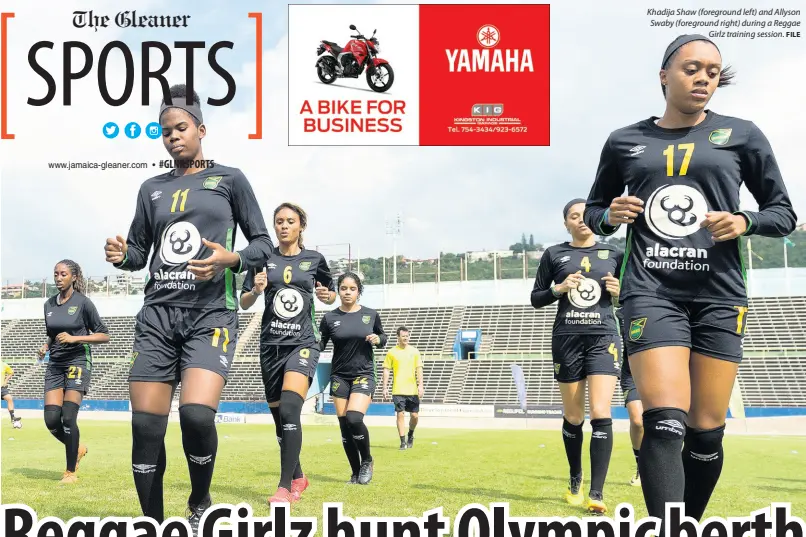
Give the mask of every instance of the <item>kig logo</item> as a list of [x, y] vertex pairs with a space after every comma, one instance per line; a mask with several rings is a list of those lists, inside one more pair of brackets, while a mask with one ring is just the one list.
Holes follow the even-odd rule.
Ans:
[[494, 48], [500, 43], [501, 37], [500, 32], [496, 26], [485, 24], [477, 32], [476, 38], [481, 48], [479, 49], [456, 49], [452, 50], [446, 49], [450, 72], [534, 72], [531, 49], [506, 49]]
[[[145, 41], [141, 43], [140, 52], [143, 64], [139, 67], [135, 66], [132, 52], [124, 41], [114, 40], [104, 45], [97, 57], [97, 82], [99, 91], [105, 103], [111, 106], [121, 106], [127, 103], [133, 92], [136, 72], [141, 74], [141, 104], [147, 107], [150, 103], [149, 86], [152, 79], [158, 81], [161, 87], [161, 98], [170, 103], [169, 83], [164, 76], [172, 62], [171, 50], [167, 44], [157, 41]], [[62, 56], [63, 74], [62, 78], [63, 92], [62, 101], [64, 106], [72, 106], [72, 83], [89, 75], [94, 67], [93, 51], [86, 43], [79, 41], [67, 41], [62, 44]], [[41, 49], [53, 49], [55, 44], [51, 41], [43, 40], [32, 44], [27, 56], [31, 69], [47, 83], [47, 93], [41, 98], [28, 97], [27, 103], [32, 106], [45, 106], [54, 100], [57, 90], [56, 80], [36, 59]], [[186, 27], [189, 15], [163, 16], [139, 16], [134, 12], [121, 12], [114, 18], [116, 25], [123, 28]], [[212, 44], [206, 55], [209, 67], [227, 83], [227, 93], [221, 98], [207, 98], [207, 104], [214, 106], [225, 106], [233, 100], [236, 92], [236, 84], [232, 75], [218, 63], [216, 56], [221, 48], [234, 49], [233, 41], [219, 41]], [[185, 51], [186, 77], [185, 83], [191, 96], [194, 88], [194, 53], [196, 49], [206, 50], [206, 41], [175, 41], [172, 47]], [[118, 61], [122, 54], [125, 73], [124, 91], [118, 98], [109, 94], [108, 79], [118, 77], [116, 73], [108, 74], [108, 64], [113, 51], [118, 52], [112, 57]], [[104, 15], [96, 15], [92, 12], [74, 11], [73, 16], [73, 26], [80, 28], [106, 28], [111, 17]], [[162, 58], [157, 67], [149, 60], [153, 51], [161, 52]], [[74, 64], [74, 51], [84, 56], [80, 66]]]

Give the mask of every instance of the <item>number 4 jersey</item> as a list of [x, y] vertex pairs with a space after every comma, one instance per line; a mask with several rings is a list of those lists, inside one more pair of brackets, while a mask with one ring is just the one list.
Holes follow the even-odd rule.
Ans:
[[628, 229], [625, 266], [621, 276], [621, 300], [636, 296], [654, 296], [677, 300], [697, 299], [747, 301], [739, 240], [715, 242], [710, 231], [700, 226], [709, 212], [740, 213], [740, 185], [745, 184], [758, 203], [759, 211], [742, 211], [748, 225], [746, 235], [785, 236], [795, 230], [796, 218], [771, 147], [762, 132], [751, 122], [708, 111], [705, 120], [692, 128], [670, 129], [658, 127], [654, 117], [613, 132], [604, 146], [595, 180], [584, 215], [585, 224], [600, 235], [610, 235], [617, 230], [604, 222], [605, 212], [613, 199], [622, 195], [624, 191], [643, 200], [645, 209]]
[[[262, 319], [260, 345], [299, 345], [317, 343], [320, 338], [315, 321], [315, 287], [317, 282], [332, 291], [336, 288], [329, 268], [323, 255], [317, 251], [303, 249], [299, 254], [292, 256], [283, 256], [276, 250], [269, 258], [265, 267], [267, 274], [267, 286], [265, 292], [265, 307]], [[242, 287], [244, 292], [251, 291], [254, 285], [255, 270], [249, 270]]]
[[584, 279], [580, 285], [559, 297], [558, 310], [552, 334], [614, 334], [618, 332], [615, 318], [613, 298], [606, 288], [606, 282], [602, 279], [609, 273], [615, 277], [622, 262], [623, 254], [611, 245], [598, 243], [588, 247], [573, 247], [568, 242], [547, 247], [540, 261], [531, 297], [531, 303], [536, 308], [541, 308], [558, 300], [551, 290], [552, 281], [559, 285], [571, 274], [580, 272]]

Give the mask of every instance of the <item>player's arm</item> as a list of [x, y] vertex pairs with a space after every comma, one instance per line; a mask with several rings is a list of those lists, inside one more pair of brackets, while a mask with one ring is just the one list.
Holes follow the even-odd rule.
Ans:
[[331, 336], [329, 324], [325, 315], [321, 320], [319, 329], [320, 335], [320, 340], [319, 344], [320, 352], [325, 350], [326, 347]]
[[609, 273], [603, 278], [602, 278], [605, 283], [606, 289], [611, 296], [612, 305], [617, 308], [619, 304], [620, 286], [620, 281], [617, 275], [619, 274], [624, 261], [624, 252], [619, 251], [615, 257], [616, 263], [616, 275]]
[[105, 252], [107, 261], [112, 263], [118, 269], [135, 272], [142, 269], [146, 266], [149, 253], [153, 244], [152, 225], [150, 212], [151, 206], [143, 189], [141, 186], [138, 196], [134, 217], [131, 224], [128, 237], [125, 241], [119, 235], [115, 238], [107, 238]]
[[796, 226], [797, 218], [774, 154], [768, 139], [755, 124], [751, 124], [751, 129], [742, 156], [742, 179], [758, 204], [759, 211], [740, 211], [747, 221], [747, 229], [743, 235], [757, 235], [769, 237], [784, 237], [792, 233]]
[[383, 377], [382, 382], [383, 396], [384, 398], [388, 397], [388, 383], [390, 374], [390, 370], [393, 364], [393, 357], [390, 349], [390, 351], [386, 355], [383, 365]]
[[375, 316], [375, 320], [373, 330], [373, 334], [378, 336], [378, 342], [374, 345], [379, 348], [383, 348], [386, 344], [388, 340], [388, 335], [384, 331], [381, 320], [380, 315], [376, 312]]
[[249, 269], [259, 269], [264, 265], [271, 253], [273, 244], [258, 202], [249, 181], [242, 173], [237, 173], [233, 181], [232, 197], [234, 217], [237, 224], [241, 229], [249, 243], [246, 247], [238, 252], [239, 262], [233, 265], [235, 272], [239, 273]]
[[621, 197], [625, 186], [618, 165], [618, 156], [612, 147], [612, 134], [606, 142], [602, 150], [594, 182], [588, 197], [583, 217], [584, 222], [596, 235], [607, 236], [614, 234], [619, 228], [621, 223], [631, 223], [638, 213], [642, 201], [634, 197]]
[[550, 249], [546, 249], [543, 254], [539, 263], [535, 280], [530, 298], [532, 306], [537, 309], [547, 306], [558, 300], [561, 294], [556, 292], [552, 285], [553, 279], [553, 266]]
[[332, 305], [336, 300], [337, 294], [335, 288], [335, 283], [330, 269], [324, 256], [320, 256], [315, 277], [317, 298], [325, 304]]
[[418, 352], [415, 359], [415, 368], [416, 375], [418, 382], [418, 393], [419, 397], [423, 397], [424, 393], [424, 369], [421, 357]]
[[107, 343], [110, 339], [109, 334], [109, 330], [103, 322], [93, 302], [86, 299], [83, 309], [85, 327], [92, 333], [86, 336], [77, 336], [76, 343], [99, 344]]
[[267, 276], [265, 270], [248, 270], [242, 286], [242, 292], [240, 298], [240, 306], [245, 310], [254, 305], [258, 298], [263, 292], [267, 284]]
[[8, 385], [10, 378], [14, 375], [14, 371], [13, 370], [8, 364], [4, 364], [4, 386]]

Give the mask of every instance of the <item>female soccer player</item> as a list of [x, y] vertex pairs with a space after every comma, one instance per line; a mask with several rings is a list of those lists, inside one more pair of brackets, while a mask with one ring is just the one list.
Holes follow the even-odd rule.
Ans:
[[281, 475], [277, 490], [268, 503], [297, 501], [308, 485], [308, 479], [302, 472], [299, 460], [302, 445], [301, 410], [319, 360], [319, 339], [314, 320], [315, 314], [314, 295], [323, 303], [332, 304], [336, 298], [333, 279], [326, 260], [318, 251], [304, 249], [302, 234], [307, 226], [307, 215], [299, 206], [284, 202], [274, 210], [274, 227], [279, 247], [271, 254], [263, 268], [258, 271], [250, 271], [245, 279], [240, 300], [242, 308], [249, 309], [261, 294], [266, 291], [260, 338], [261, 369], [267, 402], [274, 418], [277, 439], [281, 449]]
[[92, 362], [90, 345], [109, 342], [109, 333], [92, 301], [85, 295], [86, 283], [79, 265], [74, 261], [66, 259], [56, 264], [54, 271], [54, 280], [59, 293], [46, 301], [44, 308], [47, 342], [38, 350], [41, 358], [50, 350], [50, 360], [47, 366], [44, 384], [44, 421], [51, 434], [65, 445], [66, 467], [61, 483], [69, 484], [76, 483], [78, 479], [76, 474], [79, 462], [87, 453], [87, 448], [80, 441], [77, 418], [82, 399], [90, 387]]
[[[643, 406], [639, 396], [631, 370], [627, 351], [623, 348], [622, 353], [622, 365], [621, 378], [620, 382], [625, 406], [627, 409], [630, 421], [630, 425], [629, 429], [632, 447], [636, 462], [636, 472], [629, 482], [631, 486], [641, 486], [640, 473], [638, 466], [640, 448], [643, 437]], [[622, 310], [618, 309], [616, 314], [620, 329], [622, 341], [626, 341], [628, 337]]]
[[[179, 411], [183, 442], [192, 489], [188, 502], [190, 526], [196, 531], [203, 512], [212, 504], [209, 493], [217, 450], [217, 434], [214, 421], [220, 398], [235, 351], [238, 327], [235, 274], [262, 266], [273, 245], [251, 186], [241, 170], [204, 160], [200, 142], [206, 133], [198, 96], [180, 85], [170, 87], [170, 99], [162, 103], [159, 114], [164, 146], [174, 161], [175, 169], [146, 180], [140, 188], [134, 217], [127, 240], [120, 236], [106, 240], [106, 260], [122, 270], [139, 271], [148, 265], [149, 277], [146, 285], [144, 305], [137, 317], [129, 382], [132, 411], [132, 471], [143, 514], [158, 521], [163, 521], [163, 478], [166, 460], [164, 439], [174, 391], [178, 381], [182, 383]], [[237, 225], [249, 243], [244, 249], [234, 253]]]
[[581, 505], [584, 500], [583, 491], [582, 452], [586, 386], [589, 390], [592, 433], [590, 448], [591, 480], [587, 506], [589, 512], [600, 514], [608, 512], [602, 495], [613, 447], [611, 401], [620, 370], [621, 340], [614, 315], [614, 305], [619, 295], [619, 281], [614, 276], [624, 255], [609, 244], [597, 244], [593, 232], [583, 223], [584, 199], [574, 199], [563, 208], [563, 220], [573, 240], [547, 248], [540, 262], [531, 296], [531, 304], [536, 308], [542, 308], [559, 300], [552, 336], [552, 352], [555, 380], [559, 382], [564, 414], [562, 434], [570, 469], [569, 488], [564, 497], [570, 505]]
[[[583, 219], [598, 234], [611, 235], [623, 224], [628, 225], [627, 254], [622, 273], [622, 304], [628, 332], [627, 344], [633, 373], [644, 407], [644, 437], [641, 445], [639, 463], [643, 491], [649, 515], [663, 519], [666, 502], [685, 502], [687, 515], [700, 520], [718, 480], [724, 460], [722, 441], [729, 400], [741, 358], [748, 306], [739, 238], [746, 235], [784, 237], [795, 229], [796, 217], [772, 150], [764, 134], [750, 121], [720, 115], [705, 108], [718, 87], [729, 84], [734, 75], [723, 63], [718, 47], [703, 35], [681, 35], [668, 46], [661, 61], [660, 82], [666, 105], [663, 116], [646, 119], [611, 133], [604, 147]], [[743, 182], [758, 203], [759, 211], [740, 211], [740, 187]]]
[[360, 305], [358, 302], [363, 291], [363, 283], [355, 273], [347, 272], [339, 276], [338, 283], [340, 306], [324, 315], [320, 327], [322, 337], [320, 349], [324, 350], [329, 340], [333, 341], [334, 349], [330, 382], [331, 388], [330, 393], [333, 398], [341, 430], [344, 449], [352, 469], [351, 484], [367, 485], [372, 480], [374, 465], [370, 450], [369, 432], [363, 420], [371, 401], [376, 384], [374, 349], [385, 347], [388, 338], [383, 329], [381, 319], [377, 311]]

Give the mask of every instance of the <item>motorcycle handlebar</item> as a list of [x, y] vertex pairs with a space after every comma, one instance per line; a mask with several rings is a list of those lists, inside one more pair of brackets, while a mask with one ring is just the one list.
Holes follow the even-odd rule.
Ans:
[[365, 36], [358, 34], [360, 35], [352, 35], [349, 37], [356, 39], [366, 39]]

